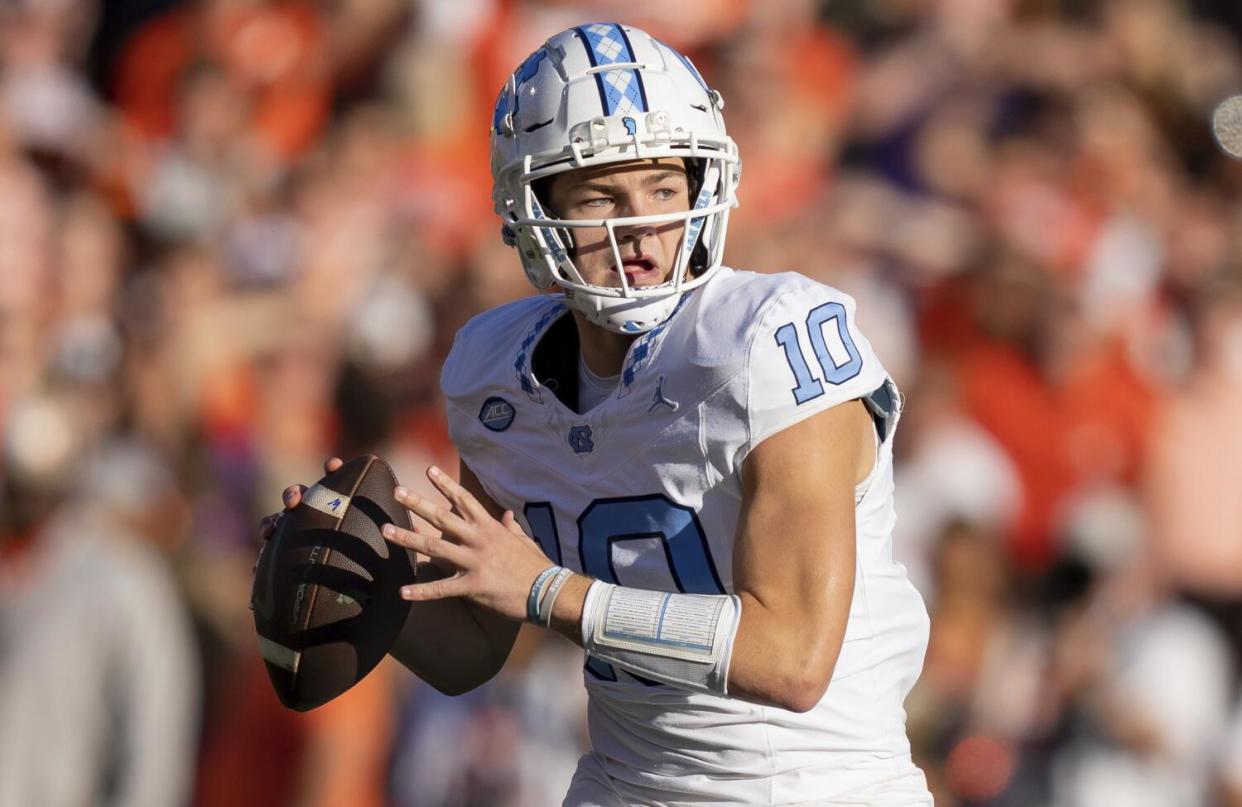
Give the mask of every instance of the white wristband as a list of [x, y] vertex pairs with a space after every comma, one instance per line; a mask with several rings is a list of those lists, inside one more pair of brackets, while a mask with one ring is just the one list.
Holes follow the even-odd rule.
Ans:
[[582, 621], [583, 645], [589, 655], [634, 674], [684, 689], [726, 695], [728, 672], [741, 609], [740, 599], [733, 595], [703, 595], [654, 591], [617, 586], [596, 580], [588, 591]]
[[594, 631], [595, 617], [595, 604], [602, 591], [602, 587], [611, 585], [597, 579], [592, 581], [585, 595], [581, 623], [581, 637], [583, 648], [587, 647], [590, 637]]

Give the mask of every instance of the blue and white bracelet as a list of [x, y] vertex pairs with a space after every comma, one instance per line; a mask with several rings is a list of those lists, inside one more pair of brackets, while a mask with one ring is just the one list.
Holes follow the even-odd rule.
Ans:
[[565, 583], [573, 574], [572, 570], [565, 568], [561, 568], [547, 585], [546, 592], [541, 596], [537, 611], [538, 623], [546, 627], [551, 627], [552, 612], [556, 599]]
[[528, 595], [526, 610], [526, 619], [530, 622], [537, 622], [539, 615], [539, 605], [547, 585], [556, 574], [564, 568], [553, 564], [543, 571], [535, 578]]

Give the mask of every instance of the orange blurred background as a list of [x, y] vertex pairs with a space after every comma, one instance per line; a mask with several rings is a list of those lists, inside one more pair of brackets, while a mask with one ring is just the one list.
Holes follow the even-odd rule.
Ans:
[[1233, 0], [706, 0], [699, 2], [512, 0], [9, 0], [0, 4], [0, 546], [0, 804], [535, 806], [558, 804], [585, 741], [580, 650], [529, 630], [498, 680], [462, 698], [443, 698], [391, 663], [337, 702], [304, 716], [281, 709], [267, 683], [246, 604], [260, 516], [279, 508], [282, 487], [318, 478], [325, 456], [379, 452], [413, 485], [428, 462], [456, 465], [442, 419], [437, 374], [456, 329], [476, 312], [531, 292], [491, 213], [486, 124], [508, 71], [554, 31], [592, 19], [623, 19], [685, 51], [727, 100], [726, 118], [745, 165], [725, 260], [740, 269], [800, 271], [858, 297], [861, 326], [909, 398], [898, 445], [898, 553], [934, 616], [926, 669], [908, 703], [910, 739], [941, 806], [1242, 805], [1242, 716], [1237, 673], [1242, 641], [1242, 165], [1219, 151], [1206, 123], [1219, 100], [1242, 91], [1242, 10]]

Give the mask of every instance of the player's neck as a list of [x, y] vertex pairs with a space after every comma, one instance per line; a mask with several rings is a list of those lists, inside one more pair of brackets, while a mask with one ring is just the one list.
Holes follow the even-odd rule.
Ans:
[[573, 311], [575, 322], [578, 330], [580, 350], [586, 366], [597, 376], [605, 378], [616, 376], [621, 373], [628, 350], [635, 337], [617, 333], [589, 323], [581, 313]]

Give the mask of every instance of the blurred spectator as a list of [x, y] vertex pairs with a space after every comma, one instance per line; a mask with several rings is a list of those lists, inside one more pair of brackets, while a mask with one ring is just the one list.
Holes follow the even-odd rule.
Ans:
[[253, 807], [278, 804], [302, 807], [333, 807], [346, 804], [358, 807], [380, 807], [386, 804], [385, 781], [391, 750], [395, 704], [392, 697], [395, 662], [386, 661], [355, 687], [332, 702], [306, 714], [293, 713], [277, 703], [256, 646], [243, 653], [222, 679], [204, 737], [201, 770], [193, 803], [199, 807]]
[[1087, 602], [1061, 626], [1053, 656], [1053, 682], [1065, 706], [1069, 738], [1057, 754], [1055, 804], [1092, 805], [1108, 802], [1166, 807], [1203, 804], [1208, 799], [1214, 753], [1224, 731], [1234, 675], [1228, 646], [1218, 627], [1198, 610], [1177, 601], [1170, 590], [1167, 576], [1141, 544], [1144, 527], [1136, 502], [1127, 497], [1096, 500], [1080, 507], [1078, 540], [1101, 574]]
[[95, 22], [96, 3], [73, 0], [45, 0], [44, 2], [8, 4], [0, 10], [0, 102], [7, 110], [15, 140], [36, 154], [52, 160], [83, 162], [90, 158], [104, 111], [85, 78], [78, 69]]
[[1000, 543], [1016, 522], [1023, 497], [1014, 464], [998, 444], [965, 413], [951, 374], [943, 365], [927, 364], [919, 384], [909, 389], [910, 408], [903, 418], [903, 455], [896, 478], [897, 502], [900, 517], [894, 537], [894, 553], [907, 567], [925, 597], [935, 599], [947, 568], [933, 575], [927, 566], [936, 566], [936, 537], [946, 540], [956, 522], [971, 525], [989, 532], [989, 540]]
[[314, 4], [297, 0], [270, 3], [263, 0], [196, 0], [179, 5], [147, 23], [131, 37], [118, 61], [115, 85], [117, 103], [130, 123], [148, 138], [159, 140], [172, 135], [177, 127], [177, 98], [189, 72], [198, 64], [215, 65], [220, 77], [240, 102], [234, 112], [243, 114], [251, 141], [243, 145], [261, 150], [262, 156], [280, 160], [292, 159], [310, 146], [326, 122], [330, 93], [330, 74], [326, 58], [324, 21]]
[[[488, 686], [457, 698], [448, 698], [422, 685], [413, 691], [404, 715], [405, 733], [393, 765], [394, 802], [405, 807], [456, 807], [494, 805], [533, 807], [554, 803], [562, 797], [581, 754], [587, 750], [585, 692], [580, 685], [580, 653], [562, 639], [525, 630], [500, 676]], [[444, 737], [458, 737], [462, 742], [445, 745]]]
[[931, 548], [934, 598], [930, 604], [933, 628], [922, 677], [907, 702], [913, 751], [926, 771], [937, 804], [984, 803], [1004, 793], [1017, 800], [1003, 803], [1035, 803], [1038, 794], [1017, 778], [1019, 743], [1038, 731], [1042, 675], [1047, 639], [1040, 627], [1021, 611], [1003, 546], [994, 534], [962, 520], [946, 523]]
[[1239, 807], [1242, 803], [1242, 703], [1235, 708], [1224, 746], [1221, 761], [1219, 782], [1223, 807]]
[[170, 805], [187, 803], [192, 780], [199, 690], [192, 639], [176, 587], [160, 550], [178, 538], [174, 508], [180, 496], [168, 468], [144, 446], [119, 444], [99, 454], [77, 485], [74, 462], [84, 448], [65, 412], [46, 400], [29, 402], [13, 413], [6, 430], [6, 477], [0, 502], [7, 517], [0, 531], [2, 594], [0, 598], [0, 804], [81, 804]]
[[1242, 586], [1242, 497], [1237, 496], [1238, 480], [1242, 478], [1242, 452], [1219, 449], [1242, 444], [1242, 278], [1225, 278], [1202, 289], [1195, 315], [1198, 363], [1188, 379], [1173, 394], [1153, 430], [1152, 451], [1146, 483], [1151, 507], [1154, 549], [1158, 565], [1182, 588], [1221, 600], [1237, 599]]

